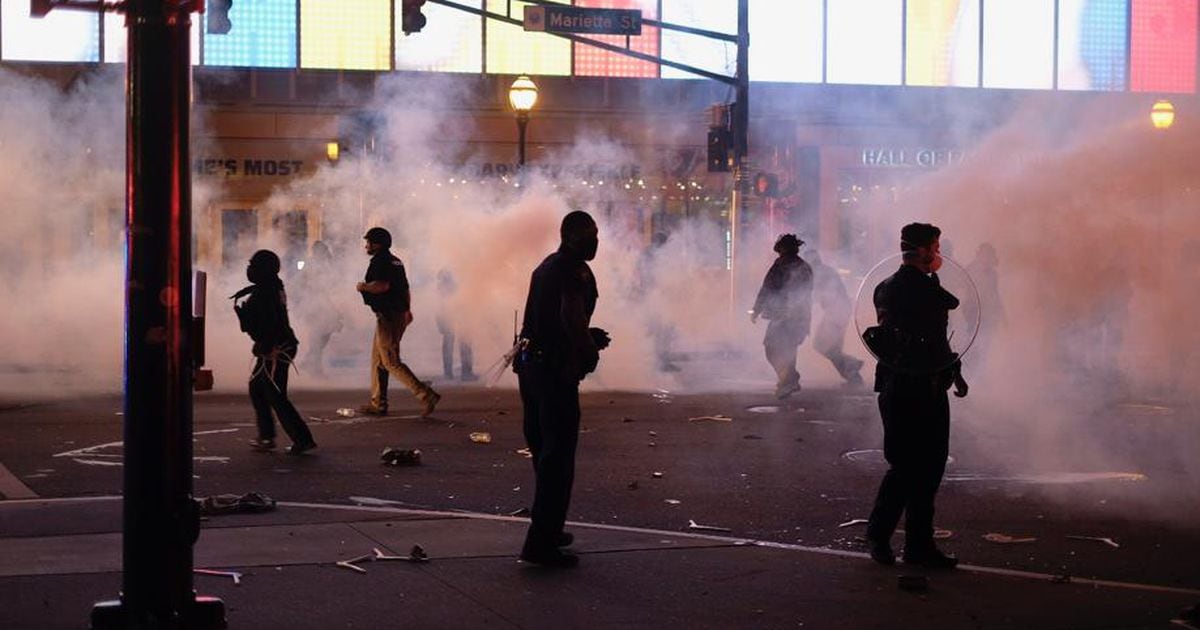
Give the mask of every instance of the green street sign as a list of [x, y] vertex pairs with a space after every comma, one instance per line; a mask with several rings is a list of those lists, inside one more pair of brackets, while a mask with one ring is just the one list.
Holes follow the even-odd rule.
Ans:
[[566, 6], [537, 5], [524, 7], [524, 30], [540, 32], [627, 35], [641, 35], [642, 15], [640, 10], [586, 8]]

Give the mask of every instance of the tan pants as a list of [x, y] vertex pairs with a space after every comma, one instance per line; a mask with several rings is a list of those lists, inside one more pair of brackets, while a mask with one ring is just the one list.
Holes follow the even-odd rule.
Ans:
[[424, 400], [432, 390], [415, 376], [408, 366], [401, 361], [399, 353], [399, 344], [408, 323], [400, 315], [393, 319], [377, 314], [377, 324], [371, 354], [371, 404], [378, 407], [386, 407], [389, 375], [394, 376], [420, 400]]

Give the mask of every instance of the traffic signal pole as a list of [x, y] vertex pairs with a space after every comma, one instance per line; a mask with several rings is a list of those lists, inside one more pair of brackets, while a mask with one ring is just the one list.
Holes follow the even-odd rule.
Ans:
[[729, 215], [730, 227], [729, 261], [730, 283], [730, 313], [731, 321], [738, 311], [737, 275], [739, 271], [738, 260], [738, 246], [740, 222], [747, 208], [748, 197], [750, 193], [750, 180], [748, 159], [749, 151], [749, 49], [748, 0], [738, 0], [738, 12], [737, 55], [735, 77], [736, 100], [731, 112], [730, 123], [733, 140], [734, 184]]
[[123, 583], [119, 601], [97, 603], [91, 615], [93, 629], [225, 628], [224, 604], [216, 598], [198, 598], [193, 589], [193, 546], [199, 534], [199, 515], [192, 493], [192, 385], [191, 196], [189, 158], [191, 75], [189, 39], [191, 11], [201, 8], [190, 0], [128, 0], [124, 3], [128, 30], [126, 174], [126, 236], [127, 242], [124, 401]]

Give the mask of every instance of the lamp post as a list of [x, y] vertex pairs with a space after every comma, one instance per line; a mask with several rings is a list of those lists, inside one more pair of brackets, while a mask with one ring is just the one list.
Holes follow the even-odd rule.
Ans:
[[526, 131], [529, 120], [529, 115], [537, 101], [538, 91], [536, 84], [526, 75], [520, 75], [512, 84], [509, 91], [509, 101], [511, 106], [516, 113], [519, 137], [518, 148], [518, 165], [523, 168], [526, 163]]

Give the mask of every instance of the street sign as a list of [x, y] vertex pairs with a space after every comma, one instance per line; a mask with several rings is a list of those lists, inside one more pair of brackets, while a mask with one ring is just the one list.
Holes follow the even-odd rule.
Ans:
[[642, 15], [640, 10], [586, 8], [567, 6], [538, 5], [524, 7], [524, 30], [541, 32], [628, 35], [641, 35]]

